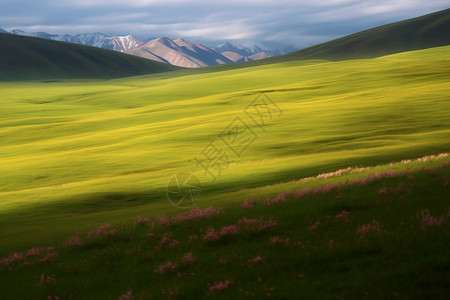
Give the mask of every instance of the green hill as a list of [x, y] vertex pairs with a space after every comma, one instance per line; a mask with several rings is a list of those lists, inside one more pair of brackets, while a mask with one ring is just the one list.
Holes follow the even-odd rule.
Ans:
[[450, 45], [450, 9], [446, 9], [438, 12], [415, 18], [378, 27], [357, 33], [341, 38], [311, 47], [280, 57], [282, 60], [314, 59], [340, 60], [377, 57], [385, 55], [446, 45]]
[[450, 9], [440, 11], [415, 18], [385, 25], [360, 32], [327, 42], [284, 55], [269, 58], [256, 61], [215, 66], [200, 69], [203, 71], [209, 72], [263, 65], [288, 61], [315, 59], [321, 59], [333, 61], [337, 61], [353, 59], [373, 58], [391, 54], [436, 47], [450, 45]]
[[114, 78], [163, 72], [179, 69], [177, 67], [121, 53], [103, 49], [37, 38], [20, 36], [0, 33], [0, 81], [18, 80], [78, 78]]

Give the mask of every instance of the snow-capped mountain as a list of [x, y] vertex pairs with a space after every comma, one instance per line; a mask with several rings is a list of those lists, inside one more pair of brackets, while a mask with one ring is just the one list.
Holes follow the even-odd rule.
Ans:
[[255, 54], [251, 49], [244, 46], [240, 45], [235, 46], [229, 42], [226, 42], [226, 43], [216, 46], [214, 50], [220, 53], [227, 52], [233, 52], [243, 56], [249, 56]]
[[92, 46], [102, 48], [115, 50], [111, 42], [110, 38], [100, 33], [86, 33], [84, 34], [79, 34], [75, 36], [65, 35], [60, 38], [56, 38], [56, 40], [64, 41], [79, 44]]
[[9, 33], [1, 28], [0, 29], [0, 33]]
[[10, 33], [19, 35], [36, 37], [72, 43], [96, 47], [124, 52], [133, 48], [138, 47], [144, 43], [140, 41], [132, 35], [122, 36], [115, 36], [109, 37], [103, 34], [97, 32], [95, 33], [89, 33], [73, 35], [65, 34], [63, 35], [51, 34], [44, 32], [38, 32], [28, 33], [21, 30], [15, 29], [10, 32]]
[[113, 46], [115, 51], [125, 52], [135, 48], [139, 47], [145, 43], [132, 36], [133, 35], [128, 35], [126, 36], [114, 36], [110, 38], [110, 40]]

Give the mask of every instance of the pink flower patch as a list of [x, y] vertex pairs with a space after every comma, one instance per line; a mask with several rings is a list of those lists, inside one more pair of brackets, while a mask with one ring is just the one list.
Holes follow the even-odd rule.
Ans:
[[40, 249], [35, 247], [30, 249], [27, 252], [27, 256], [38, 256], [40, 253]]
[[381, 226], [378, 221], [374, 220], [371, 223], [365, 224], [359, 227], [358, 226], [357, 232], [358, 234], [362, 234], [363, 235], [369, 232], [373, 231], [380, 232], [381, 228]]
[[325, 194], [329, 193], [334, 190], [339, 188], [341, 185], [336, 183], [325, 186], [319, 186], [314, 189], [314, 194]]
[[433, 217], [430, 213], [428, 209], [424, 209], [426, 210], [422, 210], [420, 214], [421, 222], [421, 226], [422, 230], [424, 230], [428, 227], [440, 226], [446, 222], [444, 214], [439, 217]]
[[266, 221], [261, 218], [257, 219], [251, 219], [244, 217], [242, 219], [238, 220], [237, 224], [241, 226], [242, 228], [248, 232], [259, 232], [267, 230], [272, 228], [276, 226], [278, 222], [274, 220], [270, 220]]
[[282, 239], [278, 236], [273, 236], [275, 237], [270, 237], [269, 240], [271, 244], [277, 244], [282, 242]]
[[212, 228], [210, 228], [203, 237], [203, 240], [208, 241], [215, 241], [219, 239], [220, 237], [218, 233]]
[[15, 261], [20, 261], [24, 259], [24, 257], [22, 253], [17, 252], [12, 254], [7, 257], [0, 259], [0, 263], [7, 265]]
[[195, 255], [194, 257], [192, 253], [193, 252], [189, 252], [184, 254], [182, 259], [182, 263], [185, 264], [193, 263], [196, 259]]
[[138, 225], [146, 225], [150, 223], [150, 219], [149, 218], [145, 218], [140, 216], [138, 216], [136, 223]]
[[280, 194], [276, 197], [277, 198], [267, 200], [266, 204], [269, 206], [274, 204], [281, 203], [286, 201], [288, 197], [300, 198], [304, 197], [311, 192], [311, 189], [309, 188], [305, 188], [303, 189], [298, 191], [292, 190], [294, 191], [287, 191]]
[[273, 236], [275, 237], [270, 237], [269, 239], [270, 243], [274, 245], [277, 244], [284, 244], [289, 245], [290, 243], [290, 238], [285, 238], [284, 240], [282, 239], [278, 236]]
[[116, 234], [116, 230], [114, 230], [110, 229], [111, 225], [109, 224], [108, 224], [101, 225], [101, 226], [95, 230], [89, 231], [86, 236], [89, 239], [91, 239], [95, 237], [104, 236], [113, 236]]
[[235, 235], [237, 234], [239, 230], [239, 226], [235, 225], [228, 225], [230, 226], [225, 226], [221, 228], [219, 234], [222, 235]]
[[62, 243], [62, 246], [67, 247], [71, 247], [82, 246], [82, 242], [79, 236], [77, 235], [75, 236], [69, 237], [66, 241]]
[[173, 262], [169, 261], [164, 264], [159, 266], [158, 268], [153, 271], [158, 274], [162, 274], [167, 270], [169, 270], [174, 271], [178, 269], [178, 264], [177, 264]]
[[134, 300], [135, 298], [133, 294], [133, 291], [131, 290], [127, 292], [126, 293], [121, 295], [118, 299], [121, 300]]
[[258, 201], [255, 199], [245, 199], [243, 203], [241, 205], [242, 208], [250, 209], [253, 208]]
[[166, 216], [158, 216], [156, 219], [156, 220], [159, 224], [161, 226], [168, 226], [170, 223], [169, 218]]
[[347, 218], [350, 214], [350, 212], [346, 210], [343, 210], [343, 211], [335, 216], [336, 219], [343, 219]]
[[233, 283], [233, 281], [231, 280], [226, 280], [224, 281], [216, 282], [212, 284], [209, 285], [209, 291], [212, 292], [224, 290], [229, 288]]
[[172, 216], [172, 221], [175, 222], [186, 222], [192, 220], [198, 219], [209, 218], [224, 212], [224, 208], [217, 208], [217, 209], [211, 206], [205, 209], [195, 208], [188, 212], [183, 212], [178, 214], [173, 217]]
[[179, 243], [179, 241], [174, 239], [173, 239], [168, 246], [169, 248], [173, 248], [177, 246]]
[[40, 263], [41, 261], [41, 263], [49, 261], [53, 259], [54, 258], [58, 257], [58, 253], [54, 252], [50, 252], [48, 253], [44, 256], [44, 257], [39, 260]]
[[314, 230], [318, 228], [321, 224], [321, 223], [320, 221], [316, 221], [314, 224], [308, 227], [309, 230]]
[[248, 262], [251, 263], [259, 263], [264, 261], [264, 259], [260, 256], [259, 255], [254, 258], [249, 260]]
[[378, 195], [387, 195], [388, 193], [388, 191], [386, 187], [382, 188], [381, 188], [378, 193], [380, 194]]
[[172, 248], [176, 247], [179, 243], [178, 240], [172, 239], [171, 238], [171, 233], [169, 232], [165, 232], [162, 237], [157, 246], [154, 247], [155, 251], [158, 251], [164, 247]]

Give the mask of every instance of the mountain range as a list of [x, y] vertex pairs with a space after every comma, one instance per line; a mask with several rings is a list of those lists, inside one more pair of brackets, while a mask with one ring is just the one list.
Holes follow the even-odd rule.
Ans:
[[35, 37], [101, 48], [130, 54], [173, 65], [190, 68], [194, 68], [236, 62], [252, 61], [287, 53], [287, 50], [266, 50], [256, 45], [249, 47], [239, 45], [235, 46], [229, 42], [217, 46], [211, 49], [201, 44], [191, 42], [181, 38], [173, 39], [166, 37], [152, 38], [142, 41], [131, 35], [110, 37], [98, 32], [73, 35], [65, 34], [61, 35], [44, 32], [34, 32], [30, 33], [15, 29], [9, 32], [0, 28], [0, 32], [24, 36]]

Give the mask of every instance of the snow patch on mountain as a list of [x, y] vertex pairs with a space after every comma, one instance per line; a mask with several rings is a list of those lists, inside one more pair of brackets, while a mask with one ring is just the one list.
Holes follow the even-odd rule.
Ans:
[[125, 52], [132, 49], [139, 47], [144, 44], [144, 43], [133, 36], [132, 35], [129, 35], [125, 36], [114, 36], [110, 38], [110, 40], [114, 48], [114, 50], [121, 52]]

